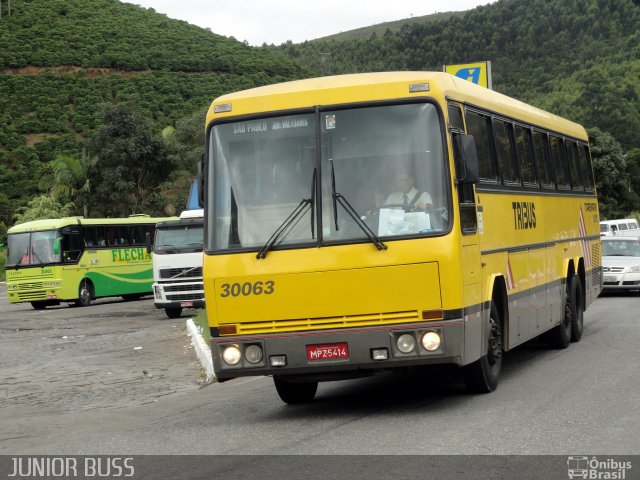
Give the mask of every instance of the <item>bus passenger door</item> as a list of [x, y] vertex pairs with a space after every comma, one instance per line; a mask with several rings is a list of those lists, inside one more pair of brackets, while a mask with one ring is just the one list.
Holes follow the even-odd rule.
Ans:
[[[465, 331], [464, 362], [469, 363], [480, 358], [483, 353], [482, 348], [483, 329], [482, 322], [481, 263], [475, 195], [473, 184], [458, 182], [457, 198], [454, 198], [454, 206], [458, 211], [457, 217], [460, 221], [461, 237], [461, 271], [463, 282], [463, 296]], [[461, 105], [450, 102], [448, 106], [449, 129], [453, 146], [454, 132], [465, 132]], [[455, 159], [456, 174], [458, 174], [460, 167], [459, 159]]]

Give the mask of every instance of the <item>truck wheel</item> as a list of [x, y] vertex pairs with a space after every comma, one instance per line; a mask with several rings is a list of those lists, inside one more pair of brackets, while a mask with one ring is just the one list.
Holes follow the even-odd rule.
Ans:
[[170, 308], [165, 308], [165, 312], [168, 318], [173, 319], [181, 317], [182, 309], [181, 307], [172, 307]]
[[283, 402], [290, 404], [297, 404], [309, 402], [313, 400], [317, 391], [318, 382], [295, 383], [286, 381], [278, 376], [273, 376], [274, 382], [278, 394]]
[[491, 302], [489, 321], [490, 331], [488, 336], [487, 353], [478, 360], [470, 364], [463, 367], [463, 377], [467, 388], [470, 392], [477, 393], [488, 393], [493, 391], [497, 388], [499, 375], [501, 371], [503, 347], [503, 340], [499, 313], [494, 301]]

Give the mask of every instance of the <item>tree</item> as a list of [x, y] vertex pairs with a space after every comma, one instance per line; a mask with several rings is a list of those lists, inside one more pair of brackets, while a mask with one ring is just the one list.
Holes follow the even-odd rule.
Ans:
[[88, 155], [86, 149], [83, 149], [81, 157], [79, 159], [74, 156], [59, 154], [52, 163], [53, 174], [54, 178], [54, 185], [51, 191], [52, 197], [57, 200], [63, 197], [67, 197], [78, 207], [82, 207], [84, 218], [88, 217], [88, 209], [89, 195], [91, 191], [91, 183], [89, 177], [91, 172], [95, 167], [97, 163], [97, 157]]
[[172, 166], [167, 158], [161, 136], [152, 132], [145, 116], [136, 100], [125, 103], [115, 104], [103, 104], [100, 108], [100, 121], [95, 133], [88, 143], [88, 149], [90, 153], [97, 156], [97, 162], [90, 172], [89, 178], [92, 186], [92, 207], [104, 216], [127, 216], [134, 213], [144, 212], [149, 206], [149, 201], [153, 193], [158, 190], [160, 184], [168, 178], [172, 172]]
[[624, 217], [632, 210], [638, 200], [629, 184], [629, 175], [620, 144], [608, 133], [604, 132], [597, 128], [589, 129], [589, 138], [595, 178], [600, 207], [600, 213], [603, 219], [619, 218]]
[[46, 195], [41, 195], [30, 200], [26, 207], [19, 207], [14, 217], [15, 223], [18, 224], [30, 221], [55, 218], [61, 218], [70, 216], [73, 209], [73, 204], [68, 204], [62, 205], [51, 197]]

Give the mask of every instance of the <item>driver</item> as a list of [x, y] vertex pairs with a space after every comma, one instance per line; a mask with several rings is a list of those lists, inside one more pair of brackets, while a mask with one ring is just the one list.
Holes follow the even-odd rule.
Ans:
[[407, 173], [399, 173], [396, 177], [396, 181], [399, 191], [394, 192], [389, 195], [386, 200], [385, 205], [394, 205], [403, 206], [405, 210], [420, 210], [424, 211], [427, 208], [432, 207], [432, 199], [428, 192], [422, 192], [415, 188], [415, 180], [413, 176]]

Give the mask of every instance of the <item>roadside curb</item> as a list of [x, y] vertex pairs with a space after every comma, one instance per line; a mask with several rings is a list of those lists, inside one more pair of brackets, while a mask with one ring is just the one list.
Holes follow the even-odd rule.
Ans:
[[198, 328], [193, 321], [193, 319], [187, 319], [186, 323], [188, 335], [192, 338], [192, 342], [198, 358], [206, 373], [206, 383], [212, 383], [215, 379], [215, 375], [212, 362], [211, 351], [200, 333], [199, 333]]

